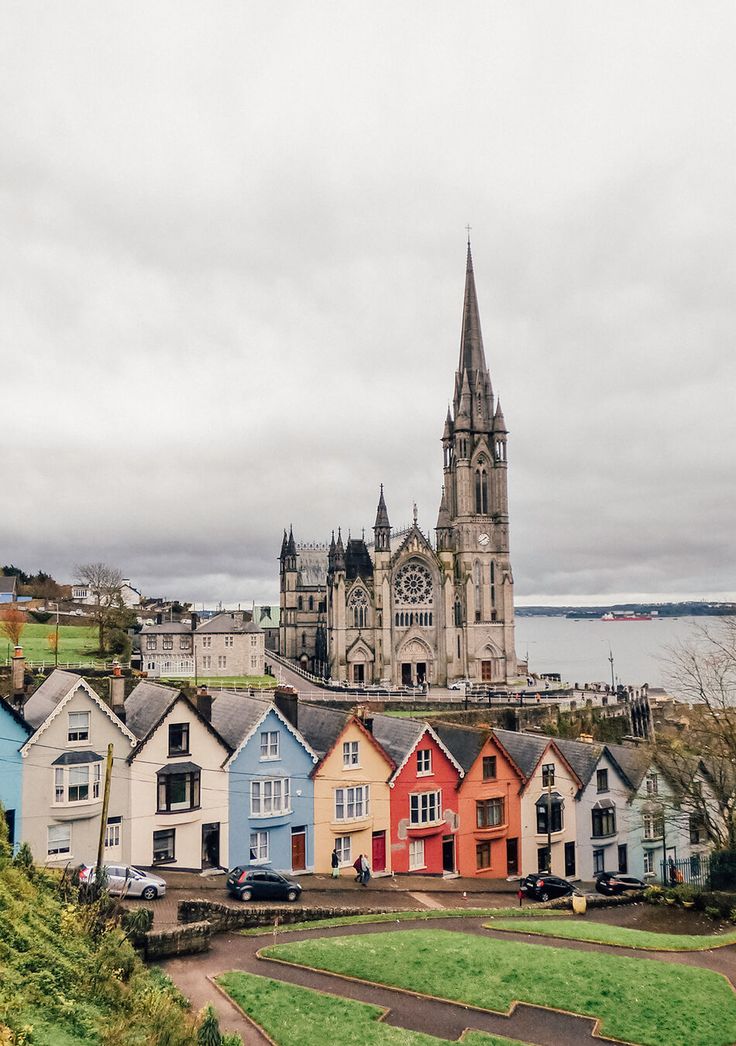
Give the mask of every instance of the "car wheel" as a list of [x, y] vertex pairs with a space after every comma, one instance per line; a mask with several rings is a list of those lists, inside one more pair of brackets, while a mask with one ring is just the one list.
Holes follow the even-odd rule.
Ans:
[[540, 897], [541, 901], [545, 902], [549, 900], [550, 896], [548, 892], [546, 891], [545, 891], [541, 893]]
[[148, 886], [143, 890], [141, 895], [143, 899], [151, 901], [157, 897], [157, 891], [156, 887], [152, 886]]
[[299, 896], [298, 891], [292, 889], [288, 891], [287, 895], [287, 899], [289, 902], [293, 902], [297, 900], [298, 896]]
[[241, 892], [239, 896], [241, 901], [246, 902], [250, 901], [252, 896], [252, 890], [246, 889]]

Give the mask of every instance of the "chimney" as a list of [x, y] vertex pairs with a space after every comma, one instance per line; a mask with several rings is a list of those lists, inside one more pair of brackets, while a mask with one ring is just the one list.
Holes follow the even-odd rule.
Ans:
[[281, 684], [275, 688], [274, 697], [274, 703], [279, 710], [290, 723], [298, 730], [298, 693], [294, 687], [287, 685]]
[[365, 717], [363, 720], [363, 725], [372, 735], [373, 731], [373, 727], [374, 723], [373, 717]]
[[109, 679], [109, 703], [115, 715], [125, 723], [125, 682], [120, 665], [117, 661], [113, 662], [112, 674]]
[[206, 687], [202, 686], [197, 689], [196, 702], [197, 708], [202, 717], [211, 723], [213, 698], [208, 692]]
[[191, 632], [195, 632], [199, 624], [199, 616], [196, 612], [192, 611], [191, 616]]
[[158, 612], [155, 616], [155, 623], [160, 626], [163, 622], [163, 614]]
[[11, 688], [12, 696], [17, 699], [22, 699], [24, 692], [25, 660], [21, 645], [16, 645], [12, 657]]

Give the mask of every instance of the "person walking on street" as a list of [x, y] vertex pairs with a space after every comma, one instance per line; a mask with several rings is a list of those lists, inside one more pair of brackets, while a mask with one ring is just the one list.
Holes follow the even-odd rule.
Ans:
[[337, 852], [334, 847], [331, 856], [331, 875], [333, 879], [339, 878], [339, 858]]
[[364, 855], [361, 855], [360, 859], [361, 863], [360, 878], [361, 884], [366, 888], [371, 876], [369, 863]]
[[356, 874], [355, 882], [360, 882], [362, 879], [362, 866], [363, 856], [361, 853], [357, 858], [353, 864]]

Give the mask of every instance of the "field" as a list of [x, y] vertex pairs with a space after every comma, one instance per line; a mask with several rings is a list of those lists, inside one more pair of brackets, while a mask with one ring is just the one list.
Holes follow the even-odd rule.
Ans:
[[[59, 625], [59, 643], [58, 660], [60, 664], [82, 662], [91, 664], [97, 659], [92, 655], [98, 646], [98, 633], [95, 627], [71, 625]], [[54, 654], [48, 642], [48, 636], [55, 633], [55, 622], [53, 618], [47, 624], [29, 623], [25, 625], [21, 639], [21, 643], [26, 660], [34, 662], [44, 661], [48, 664], [54, 664]], [[12, 645], [5, 635], [0, 635], [0, 659], [4, 660], [12, 656]]]
[[263, 955], [505, 1013], [517, 1001], [548, 1007], [601, 1019], [601, 1034], [644, 1046], [670, 1046], [674, 1043], [686, 1043], [690, 1046], [727, 1046], [733, 1042], [736, 1025], [736, 993], [724, 977], [709, 970], [656, 961], [485, 938], [450, 931], [417, 929], [408, 931], [308, 940], [274, 945], [263, 950]]

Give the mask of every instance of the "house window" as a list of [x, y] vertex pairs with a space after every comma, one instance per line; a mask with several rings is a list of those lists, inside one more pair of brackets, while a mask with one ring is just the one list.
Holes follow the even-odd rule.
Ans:
[[256, 817], [261, 816], [276, 816], [290, 812], [290, 779], [285, 779], [261, 780], [255, 780], [251, 782], [251, 815]]
[[63, 825], [49, 825], [47, 831], [47, 852], [48, 856], [66, 855], [71, 853], [71, 824], [65, 824]]
[[658, 774], [653, 772], [646, 775], [646, 789], [647, 795], [658, 795]]
[[477, 844], [476, 849], [476, 866], [477, 870], [485, 870], [491, 867], [491, 843], [487, 841]]
[[614, 808], [607, 808], [605, 809], [594, 809], [591, 811], [592, 817], [592, 837], [597, 838], [604, 837], [612, 835], [616, 833], [616, 817]]
[[431, 749], [421, 749], [417, 751], [417, 775], [428, 775], [432, 773], [431, 758], [432, 754]]
[[548, 797], [545, 796], [538, 801], [536, 805], [537, 829], [537, 834], [546, 834], [548, 830], [548, 804], [551, 813], [551, 832], [555, 833], [561, 831], [563, 827], [563, 802], [559, 796], [553, 796], [548, 803]]
[[335, 849], [337, 853], [339, 864], [342, 866], [351, 864], [351, 837], [349, 836], [335, 838]]
[[255, 831], [250, 833], [250, 838], [249, 849], [251, 862], [269, 862], [269, 833], [266, 831]]
[[85, 711], [80, 712], [70, 712], [68, 718], [68, 732], [67, 739], [69, 743], [83, 743], [89, 741], [90, 729], [90, 713]]
[[350, 768], [359, 766], [359, 741], [343, 742], [343, 768]]
[[351, 820], [366, 817], [369, 813], [369, 784], [360, 786], [335, 789], [335, 820]]
[[689, 819], [689, 825], [690, 843], [696, 845], [702, 843], [705, 835], [703, 817], [699, 814], [692, 814]]
[[250, 656], [250, 668], [254, 674], [258, 667], [258, 660], [257, 656]]
[[224, 638], [224, 647], [233, 647], [234, 641], [234, 637], [231, 635], [226, 635]]
[[210, 655], [202, 655], [202, 667], [205, 669], [211, 669], [211, 660], [212, 660]]
[[643, 821], [643, 835], [644, 839], [654, 839], [661, 838], [663, 829], [663, 819], [661, 815], [657, 816], [653, 814], [644, 814], [642, 819]]
[[483, 780], [494, 780], [497, 776], [497, 756], [484, 756], [482, 762], [482, 768]]
[[181, 724], [170, 724], [168, 730], [168, 752], [169, 756], [173, 756], [189, 754], [189, 723], [183, 723]]
[[86, 802], [92, 799], [98, 799], [100, 794], [101, 770], [101, 763], [97, 762], [90, 768], [89, 764], [80, 766], [55, 767], [55, 785], [54, 800], [56, 804]]
[[190, 649], [190, 640], [188, 636], [181, 636], [179, 642], [180, 650], [186, 651]]
[[109, 849], [119, 847], [121, 842], [121, 817], [111, 817], [108, 821], [106, 828], [104, 844], [105, 848]]
[[157, 775], [158, 787], [158, 812], [171, 812], [194, 809], [200, 807], [200, 772], [197, 770], [184, 773], [169, 773]]
[[596, 781], [597, 793], [606, 792], [609, 790], [608, 775], [608, 769], [598, 769], [596, 775]]
[[173, 650], [173, 636], [169, 635], [164, 635], [162, 639], [162, 650]]
[[157, 636], [153, 635], [146, 635], [146, 650], [156, 650], [157, 646]]
[[279, 731], [263, 731], [260, 736], [260, 760], [271, 760], [279, 758]]
[[414, 839], [409, 841], [409, 870], [415, 870], [425, 868], [425, 844], [424, 839]]
[[202, 636], [202, 647], [211, 647], [212, 640], [212, 636]]
[[593, 870], [594, 874], [602, 873], [605, 869], [605, 849], [593, 849]]
[[251, 647], [255, 647], [257, 644], [257, 638], [255, 635], [251, 635], [250, 638], [250, 643]]
[[555, 764], [546, 764], [542, 766], [542, 783], [543, 787], [553, 786], [555, 783]]
[[416, 793], [410, 795], [410, 824], [414, 826], [435, 823], [442, 819], [441, 791], [435, 791], [433, 792]]
[[227, 657], [224, 655], [218, 655], [218, 668], [222, 669], [226, 668], [227, 662]]
[[169, 862], [175, 860], [175, 829], [170, 829], [158, 830], [153, 832], [153, 863]]
[[643, 856], [644, 874], [653, 874], [655, 871], [655, 862], [654, 851], [644, 850]]
[[618, 846], [618, 871], [621, 873], [627, 873], [628, 869], [628, 861], [627, 844], [622, 844]]
[[481, 829], [499, 826], [504, 823], [504, 798], [491, 798], [476, 802], [476, 821], [477, 827]]

